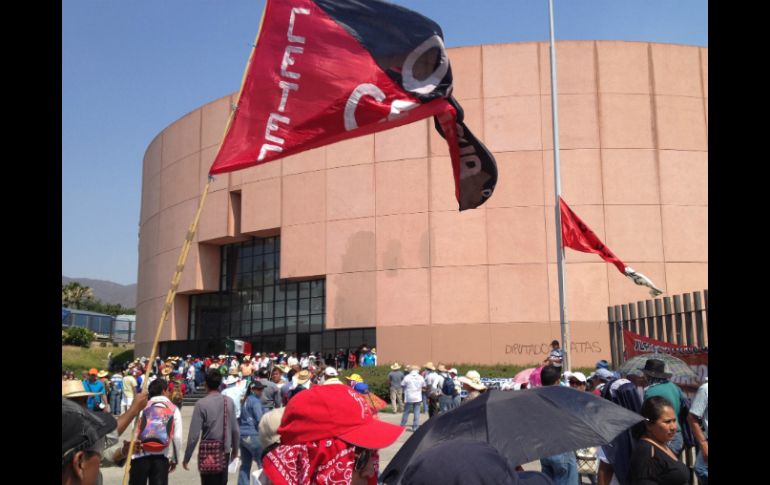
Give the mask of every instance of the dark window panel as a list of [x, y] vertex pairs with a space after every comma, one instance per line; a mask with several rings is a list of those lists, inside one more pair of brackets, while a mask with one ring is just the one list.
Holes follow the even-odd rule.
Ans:
[[274, 321], [274, 332], [277, 334], [284, 334], [286, 331], [286, 319], [284, 318], [275, 318]]
[[285, 315], [285, 302], [281, 301], [279, 301], [274, 303], [274, 316], [277, 317], [284, 317]]
[[320, 297], [324, 296], [324, 280], [316, 280], [310, 282], [311, 292], [311, 297]]
[[287, 333], [296, 333], [297, 329], [297, 317], [295, 316], [287, 316], [285, 320], [286, 320], [286, 329]]
[[310, 282], [305, 281], [299, 283], [299, 297], [302, 298], [309, 298], [310, 296]]
[[310, 308], [310, 314], [323, 314], [324, 310], [324, 297], [315, 297], [317, 298], [312, 298]]
[[300, 333], [306, 333], [310, 331], [310, 320], [309, 316], [299, 316], [297, 319], [297, 332]]
[[274, 314], [273, 309], [273, 304], [274, 303], [270, 302], [268, 303], [264, 303], [262, 306], [262, 314], [263, 318], [273, 318]]
[[286, 352], [290, 353], [296, 351], [297, 349], [297, 336], [292, 334], [293, 335], [287, 335], [286, 338]]
[[264, 302], [272, 302], [274, 299], [274, 295], [275, 287], [273, 286], [265, 286], [263, 290], [264, 300]]
[[289, 316], [296, 316], [297, 314], [297, 303], [299, 303], [295, 300], [288, 300], [286, 303], [286, 315]]
[[275, 281], [276, 274], [274, 269], [267, 269], [263, 272], [264, 276], [263, 280], [265, 285], [272, 285]]
[[299, 302], [298, 315], [304, 316], [310, 314], [310, 300], [308, 299], [300, 299]]
[[273, 333], [273, 319], [271, 318], [267, 318], [263, 319], [263, 334], [267, 334], [268, 335]]
[[323, 317], [320, 315], [314, 315], [310, 317], [310, 332], [321, 332], [324, 328], [323, 321]]

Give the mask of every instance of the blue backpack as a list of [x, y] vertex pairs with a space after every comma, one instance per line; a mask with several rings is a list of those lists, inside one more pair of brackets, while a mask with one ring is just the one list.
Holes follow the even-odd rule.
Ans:
[[441, 390], [444, 395], [450, 396], [454, 396], [456, 393], [456, 388], [452, 378], [450, 377], [444, 377], [443, 385]]

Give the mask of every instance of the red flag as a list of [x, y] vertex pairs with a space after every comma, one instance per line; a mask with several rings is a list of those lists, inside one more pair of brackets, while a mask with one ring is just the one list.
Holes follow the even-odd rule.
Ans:
[[463, 123], [462, 109], [452, 96], [452, 75], [440, 27], [430, 19], [402, 7], [377, 0], [362, 2], [347, 0], [268, 0], [260, 34], [244, 79], [242, 90], [232, 120], [210, 172], [216, 174], [245, 168], [343, 140], [392, 128], [432, 116], [436, 116], [436, 128], [449, 145], [456, 185], [456, 196], [462, 210], [479, 206], [492, 195], [497, 179], [496, 164], [491, 154]]
[[572, 248], [578, 251], [598, 254], [603, 260], [616, 266], [621, 273], [633, 280], [636, 284], [650, 287], [652, 296], [656, 296], [662, 293], [647, 277], [627, 266], [607, 247], [603, 243], [596, 235], [571, 209], [560, 196], [561, 225], [563, 246]]

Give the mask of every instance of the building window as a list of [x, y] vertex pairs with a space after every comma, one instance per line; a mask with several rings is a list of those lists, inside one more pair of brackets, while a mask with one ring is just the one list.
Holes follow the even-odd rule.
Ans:
[[322, 337], [325, 331], [325, 279], [296, 282], [280, 281], [280, 237], [254, 238], [244, 242], [221, 247], [220, 288], [217, 293], [190, 295], [189, 340], [222, 340], [228, 337], [251, 341], [254, 351], [321, 351], [326, 341]]

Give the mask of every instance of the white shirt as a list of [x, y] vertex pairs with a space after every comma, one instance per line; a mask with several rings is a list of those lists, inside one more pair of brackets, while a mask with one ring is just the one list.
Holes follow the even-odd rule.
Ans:
[[444, 378], [439, 374], [435, 372], [431, 372], [425, 379], [426, 385], [430, 387], [434, 390], [440, 390], [443, 385]]
[[163, 452], [147, 452], [143, 451], [133, 455], [133, 459], [150, 455], [165, 455], [173, 462], [180, 463], [184, 449], [182, 448], [183, 430], [183, 425], [181, 413], [178, 407], [174, 406], [169, 399], [162, 395], [151, 398], [148, 402], [148, 406], [153, 403], [157, 402], [161, 402], [175, 407], [174, 414], [174, 428], [172, 442]]
[[194, 380], [195, 378], [195, 367], [191, 365], [188, 370], [187, 375], [187, 379], [190, 380]]
[[404, 390], [404, 399], [405, 403], [411, 403], [422, 402], [422, 388], [426, 386], [426, 381], [416, 370], [410, 372], [402, 381], [402, 386]]
[[245, 381], [244, 381], [231, 385], [222, 391], [221, 394], [229, 397], [233, 400], [235, 407], [235, 414], [237, 420], [240, 416], [241, 408], [241, 398], [243, 397], [245, 389]]
[[287, 361], [288, 366], [291, 367], [299, 364], [299, 362], [297, 358], [292, 356], [293, 357], [289, 357]]

